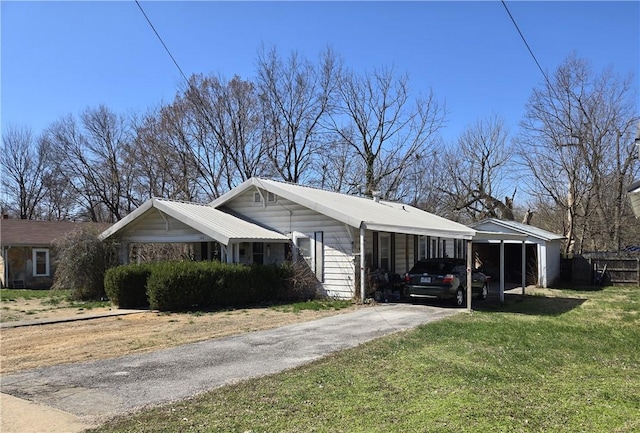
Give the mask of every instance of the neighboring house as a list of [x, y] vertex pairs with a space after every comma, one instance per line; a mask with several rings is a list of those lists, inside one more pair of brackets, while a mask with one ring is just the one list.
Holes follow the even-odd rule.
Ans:
[[[55, 270], [52, 248], [54, 241], [62, 238], [73, 231], [95, 224], [91, 223], [60, 221], [43, 221], [12, 219], [5, 216], [0, 220], [0, 286], [10, 288], [22, 288], [47, 289], [51, 287]], [[104, 229], [104, 224], [96, 226]]]
[[280, 263], [297, 253], [307, 261], [327, 295], [342, 298], [351, 298], [364, 292], [363, 278], [367, 270], [388, 277], [394, 274], [402, 275], [421, 257], [466, 257], [467, 242], [476, 234], [474, 229], [404, 204], [342, 194], [319, 189], [258, 178], [251, 178], [208, 205], [176, 202], [152, 198], [131, 214], [101, 234], [102, 239], [116, 238], [122, 246], [121, 262], [129, 260], [131, 243], [188, 242], [198, 244], [199, 259], [217, 258], [229, 263]]
[[634, 214], [635, 214], [636, 218], [640, 218], [640, 180], [630, 185], [627, 189], [628, 194]]
[[[533, 284], [543, 287], [548, 287], [560, 277], [561, 244], [565, 236], [560, 235], [529, 225], [513, 221], [508, 221], [490, 218], [471, 225], [477, 231], [512, 234], [521, 236], [521, 240], [500, 240], [494, 239], [483, 242], [479, 240], [474, 240], [474, 252], [482, 258], [484, 266], [492, 277], [496, 277], [496, 271], [500, 265], [499, 242], [503, 245], [504, 249], [502, 266], [505, 271], [505, 279], [511, 282], [518, 282], [523, 279], [522, 268], [525, 268], [525, 278], [526, 284]], [[523, 261], [523, 251], [525, 256]]]

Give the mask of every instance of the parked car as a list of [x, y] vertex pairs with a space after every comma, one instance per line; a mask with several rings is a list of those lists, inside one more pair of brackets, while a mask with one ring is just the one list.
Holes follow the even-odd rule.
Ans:
[[[403, 290], [404, 299], [435, 297], [442, 299], [452, 299], [458, 307], [465, 305], [466, 293], [466, 263], [465, 259], [441, 258], [419, 260], [405, 275], [405, 284]], [[472, 294], [482, 299], [486, 299], [488, 294], [489, 277], [475, 268], [472, 272]]]

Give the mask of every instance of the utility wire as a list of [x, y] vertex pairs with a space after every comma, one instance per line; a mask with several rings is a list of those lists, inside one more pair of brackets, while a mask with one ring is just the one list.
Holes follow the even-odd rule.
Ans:
[[546, 81], [550, 88], [552, 88], [551, 84], [547, 76], [537, 59], [528, 43], [525, 38], [518, 25], [510, 12], [504, 0], [500, 0], [515, 27], [529, 52]]
[[140, 4], [138, 0], [134, 0], [145, 18], [159, 40], [170, 57], [182, 76], [186, 83], [189, 84], [189, 81], [179, 65], [173, 56], [161, 37], [148, 17]]

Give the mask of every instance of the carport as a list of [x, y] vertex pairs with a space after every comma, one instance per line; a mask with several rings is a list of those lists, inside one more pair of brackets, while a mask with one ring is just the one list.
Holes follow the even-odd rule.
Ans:
[[[509, 221], [490, 218], [471, 225], [476, 231], [488, 233], [482, 238], [478, 238], [477, 252], [482, 252], [486, 258], [492, 259], [494, 263], [500, 263], [501, 273], [501, 279], [518, 278], [522, 280], [523, 288], [527, 283], [527, 276], [531, 277], [529, 283], [542, 287], [547, 287], [560, 277], [560, 264], [561, 246], [564, 236], [550, 232], [535, 226], [514, 221]], [[483, 249], [482, 243], [497, 243], [504, 240], [508, 251], [503, 251], [501, 246], [500, 253], [494, 245], [485, 245]], [[525, 243], [521, 250], [517, 244]], [[521, 271], [509, 272], [520, 267]], [[493, 236], [494, 240], [490, 242]]]
[[523, 234], [509, 233], [486, 231], [477, 231], [472, 241], [472, 245], [493, 244], [499, 244], [499, 280], [500, 284], [499, 289], [499, 294], [500, 302], [504, 302], [505, 280], [505, 244], [521, 245], [521, 273], [522, 277], [521, 282], [522, 290], [522, 294], [525, 295], [526, 279], [526, 246], [527, 236]]

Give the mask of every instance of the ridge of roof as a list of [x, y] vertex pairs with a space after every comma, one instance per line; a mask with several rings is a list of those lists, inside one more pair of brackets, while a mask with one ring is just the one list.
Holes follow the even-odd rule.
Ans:
[[499, 226], [522, 232], [541, 239], [548, 240], [562, 239], [565, 237], [563, 236], [535, 226], [515, 221], [503, 220], [496, 218], [487, 218], [478, 222], [471, 224], [471, 227], [476, 228], [486, 223], [493, 223]]
[[308, 186], [254, 177], [247, 180], [209, 204], [214, 207], [222, 207], [240, 195], [254, 187], [262, 189], [282, 197], [355, 228], [365, 228], [378, 231], [394, 231], [398, 229], [405, 233], [429, 235], [447, 237], [461, 237], [470, 239], [475, 233], [475, 229], [403, 203], [355, 196]]
[[207, 204], [157, 198], [151, 198], [131, 213], [100, 235], [100, 239], [105, 239], [119, 232], [136, 219], [152, 209], [156, 210], [178, 220], [196, 230], [226, 245], [232, 240], [237, 241], [243, 241], [253, 239], [263, 239], [273, 241], [288, 241], [287, 237], [273, 230], [251, 223]]

